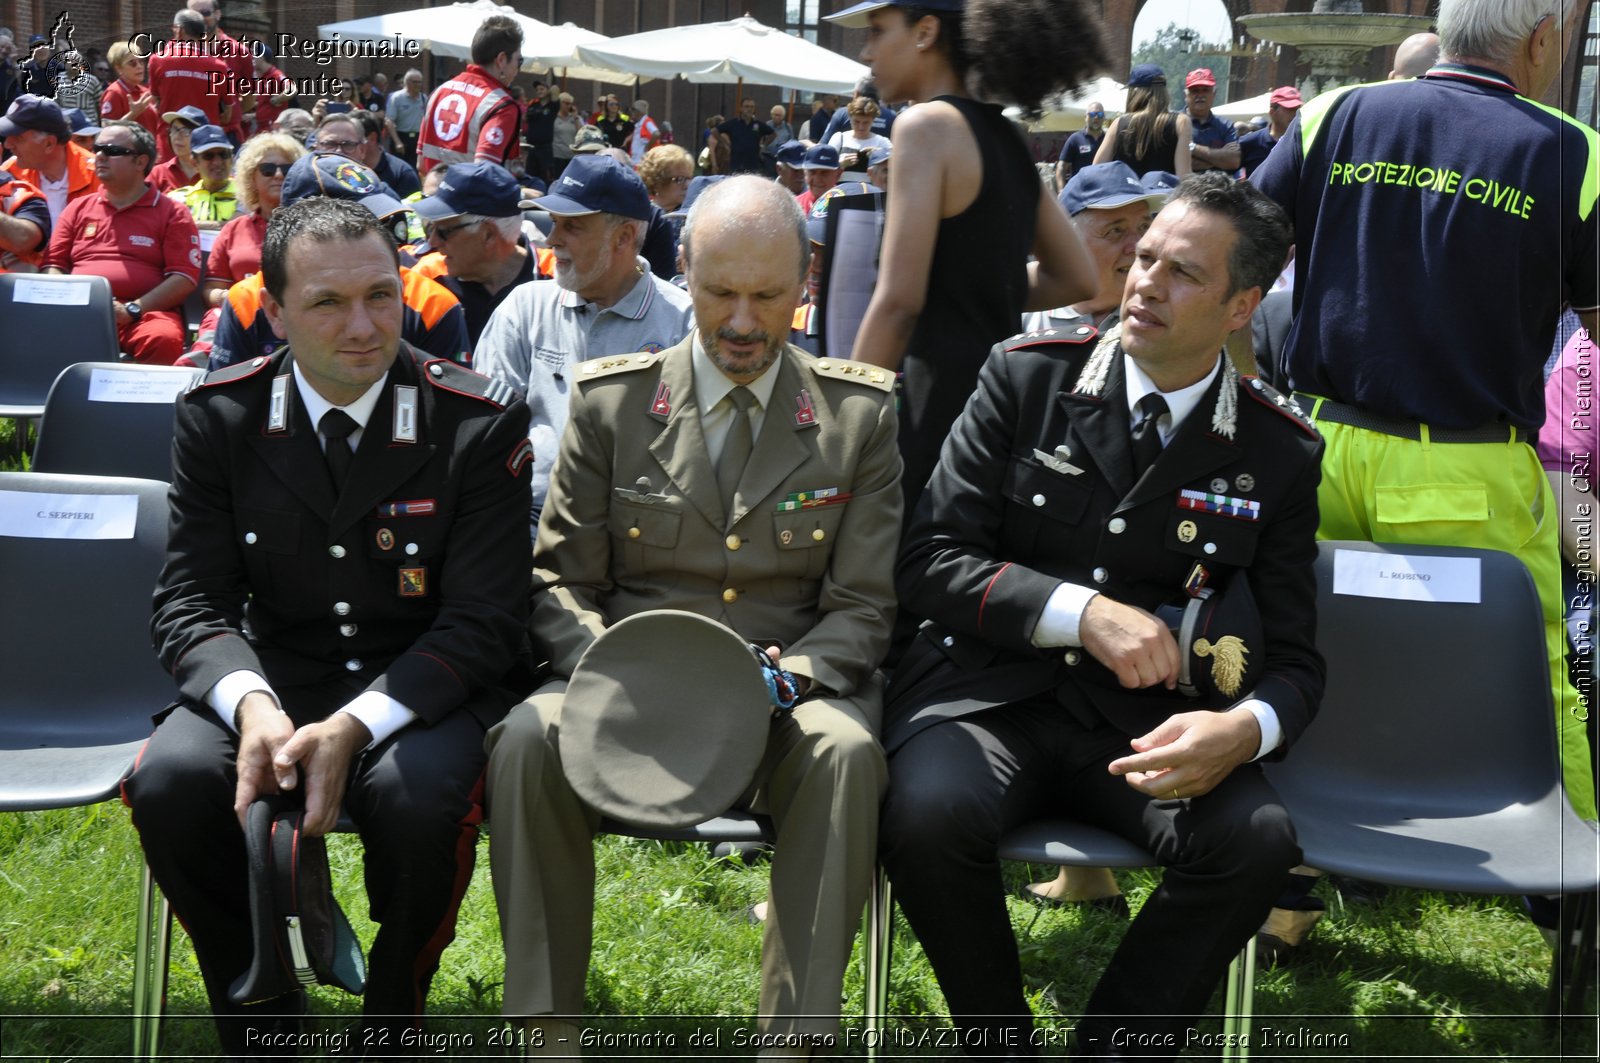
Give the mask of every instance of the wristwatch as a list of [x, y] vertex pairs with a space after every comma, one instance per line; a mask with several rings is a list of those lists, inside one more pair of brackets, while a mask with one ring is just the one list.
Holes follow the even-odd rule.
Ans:
[[131, 301], [123, 304], [125, 311], [133, 321], [137, 322], [140, 318], [142, 313], [142, 307], [138, 301]]

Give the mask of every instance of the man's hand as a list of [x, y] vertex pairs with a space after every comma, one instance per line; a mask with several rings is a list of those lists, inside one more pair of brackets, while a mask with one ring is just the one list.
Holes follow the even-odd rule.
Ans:
[[371, 740], [371, 733], [363, 723], [350, 713], [337, 712], [326, 719], [299, 729], [278, 750], [272, 762], [281, 779], [286, 775], [290, 781], [282, 789], [293, 789], [296, 765], [304, 779], [305, 818], [304, 829], [309, 836], [325, 835], [336, 826], [351, 762]]
[[[797, 700], [806, 697], [812, 685], [811, 679], [805, 676], [795, 675]], [[769, 645], [766, 649], [767, 654], [774, 664], [781, 668], [781, 648], [775, 645]]]
[[1123, 776], [1130, 786], [1153, 798], [1173, 799], [1198, 797], [1214, 788], [1238, 765], [1248, 762], [1260, 747], [1261, 737], [1259, 723], [1249, 710], [1237, 709], [1225, 712], [1197, 711], [1173, 715], [1152, 731], [1130, 742], [1135, 754], [1112, 761], [1108, 767], [1110, 774]]
[[241, 700], [236, 717], [240, 727], [239, 747], [236, 762], [236, 781], [235, 813], [243, 827], [249, 806], [261, 795], [276, 793], [294, 786], [294, 769], [274, 770], [273, 758], [295, 732], [289, 717], [280, 710], [274, 698], [262, 691], [252, 691]]
[[1118, 602], [1102, 594], [1091, 599], [1080, 619], [1080, 636], [1083, 647], [1115, 674], [1122, 686], [1133, 690], [1162, 684], [1168, 689], [1175, 689], [1180, 667], [1180, 656], [1175, 640], [1167, 626], [1147, 611]]

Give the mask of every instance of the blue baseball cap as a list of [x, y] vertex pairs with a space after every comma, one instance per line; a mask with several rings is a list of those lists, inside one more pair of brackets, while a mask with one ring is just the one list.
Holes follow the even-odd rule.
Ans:
[[869, 183], [862, 181], [844, 181], [817, 198], [808, 216], [806, 223], [808, 239], [813, 244], [826, 245], [827, 218], [836, 201], [845, 196], [868, 194], [882, 195], [883, 190]]
[[191, 137], [191, 153], [197, 156], [212, 150], [225, 149], [231, 154], [234, 149], [224, 130], [219, 126], [208, 124], [194, 130]]
[[863, 28], [869, 25], [871, 13], [884, 8], [896, 6], [914, 6], [920, 9], [931, 11], [960, 12], [964, 9], [965, 0], [915, 0], [911, 3], [904, 0], [865, 0], [832, 15], [825, 16], [825, 20], [850, 28]]
[[806, 151], [800, 168], [807, 170], [835, 170], [840, 169], [840, 158], [838, 148], [829, 144], [818, 144]]
[[773, 155], [777, 162], [796, 168], [800, 167], [806, 155], [806, 146], [799, 140], [791, 139], [783, 144]]
[[285, 177], [281, 192], [281, 204], [286, 205], [314, 195], [356, 201], [380, 219], [407, 209], [371, 169], [341, 155], [330, 153], [307, 154], [295, 161]]
[[591, 154], [574, 156], [560, 177], [544, 196], [532, 202], [531, 207], [559, 216], [577, 216], [606, 213], [647, 221], [652, 217], [653, 208], [645, 185], [635, 172], [606, 155]]
[[518, 216], [521, 211], [521, 203], [526, 190], [509, 171], [499, 164], [477, 161], [450, 166], [434, 194], [413, 203], [412, 208], [424, 221], [435, 221], [466, 214], [497, 218]]
[[64, 113], [69, 125], [72, 136], [95, 136], [101, 131], [101, 127], [94, 125], [84, 111], [80, 108], [67, 109]]
[[1160, 193], [1164, 200], [1179, 185], [1179, 178], [1173, 173], [1165, 171], [1153, 170], [1141, 176], [1140, 183], [1146, 189], [1152, 192]]
[[1165, 82], [1166, 78], [1163, 70], [1158, 65], [1146, 63], [1134, 66], [1130, 72], [1127, 87], [1142, 87]]
[[71, 134], [70, 126], [62, 108], [51, 98], [25, 93], [16, 97], [0, 120], [0, 138], [13, 136], [27, 130], [35, 130], [54, 135], [63, 142], [68, 140]]
[[163, 112], [162, 117], [163, 121], [168, 124], [181, 120], [189, 124], [191, 128], [196, 129], [209, 123], [208, 117], [204, 111], [196, 106], [190, 105], [171, 112]]
[[1071, 178], [1059, 197], [1059, 202], [1069, 215], [1076, 215], [1087, 209], [1111, 209], [1142, 200], [1159, 204], [1164, 201], [1164, 193], [1149, 189], [1142, 185], [1138, 175], [1125, 163], [1117, 161], [1085, 166]]

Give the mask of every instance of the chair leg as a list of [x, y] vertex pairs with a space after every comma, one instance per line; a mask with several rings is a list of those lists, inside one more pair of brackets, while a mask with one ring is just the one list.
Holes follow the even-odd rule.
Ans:
[[1545, 1019], [1546, 1029], [1553, 1031], [1567, 1014], [1579, 1012], [1588, 989], [1595, 957], [1596, 912], [1597, 898], [1594, 893], [1564, 895], [1561, 899], [1557, 938], [1553, 951], [1552, 964]]
[[869, 900], [866, 953], [865, 1021], [868, 1059], [876, 1059], [879, 1055], [879, 1043], [886, 1025], [888, 982], [891, 959], [893, 920], [893, 900], [886, 872], [880, 867], [876, 869], [874, 883]]
[[135, 966], [133, 992], [133, 1058], [138, 1059], [155, 1059], [158, 1053], [161, 1019], [166, 998], [172, 916], [170, 904], [155, 884], [147, 863], [143, 871], [136, 928]]
[[1241, 952], [1230, 965], [1226, 984], [1223, 1029], [1225, 1047], [1223, 1054], [1223, 1060], [1246, 1060], [1249, 1056], [1249, 1033], [1253, 1016], [1253, 984], [1255, 975], [1256, 955], [1255, 935], [1252, 934]]

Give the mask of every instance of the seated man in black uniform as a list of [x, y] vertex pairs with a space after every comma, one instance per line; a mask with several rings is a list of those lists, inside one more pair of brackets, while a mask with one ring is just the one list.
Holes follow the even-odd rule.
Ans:
[[[1230, 332], [1243, 327], [1285, 260], [1290, 233], [1282, 212], [1262, 195], [1217, 173], [1186, 179], [1140, 241], [1123, 297], [1120, 323], [1096, 342], [1073, 331], [1024, 334], [997, 347], [983, 368], [978, 389], [949, 438], [906, 539], [896, 576], [903, 609], [927, 620], [895, 675], [884, 717], [891, 778], [881, 829], [881, 852], [903, 910], [923, 944], [970, 1052], [1030, 1055], [1030, 1017], [1004, 896], [996, 843], [1010, 828], [1047, 815], [1092, 822], [1148, 848], [1166, 869], [1087, 1003], [1076, 1056], [1177, 1055], [1230, 960], [1261, 923], [1300, 852], [1286, 812], [1252, 760], [1281, 755], [1311, 720], [1323, 687], [1323, 662], [1313, 646], [1319, 437], [1278, 394], [1237, 374], [1221, 348]], [[1216, 619], [1185, 657], [1158, 610], [1193, 601]]]
[[370, 211], [351, 202], [313, 196], [274, 213], [263, 247], [264, 308], [287, 349], [212, 373], [177, 402], [169, 555], [156, 591], [152, 632], [161, 660], [174, 673], [182, 699], [164, 712], [124, 789], [150, 867], [193, 940], [226, 1055], [270, 1053], [261, 1035], [305, 1007], [302, 993], [244, 1007], [229, 1002], [229, 986], [251, 964], [252, 942], [245, 850], [239, 819], [257, 794], [303, 791], [310, 834], [332, 830], [343, 805], [364, 841], [370, 911], [381, 927], [371, 949], [365, 1004], [367, 1029], [355, 1043], [393, 1052], [419, 1016], [473, 866], [486, 732], [524, 692], [510, 688], [525, 642], [527, 583], [508, 577], [527, 566], [526, 513], [531, 505], [527, 407], [511, 390], [445, 360], [429, 360], [400, 339], [403, 304], [394, 242]]

